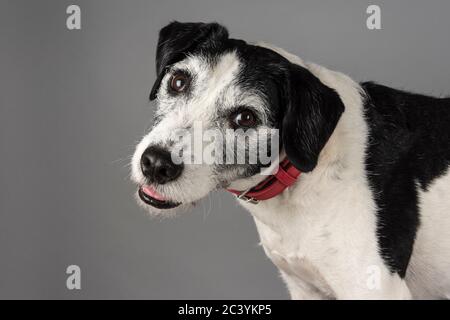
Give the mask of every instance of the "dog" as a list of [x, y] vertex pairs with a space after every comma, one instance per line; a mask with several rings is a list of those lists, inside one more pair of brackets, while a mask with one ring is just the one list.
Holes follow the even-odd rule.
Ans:
[[[279, 48], [264, 44], [253, 44], [229, 37], [227, 29], [218, 23], [182, 23], [174, 21], [160, 30], [156, 56], [157, 77], [150, 94], [150, 100], [156, 100], [157, 107], [153, 126], [138, 144], [132, 159], [132, 180], [138, 185], [137, 198], [139, 203], [154, 215], [169, 216], [181, 209], [187, 209], [213, 190], [226, 189], [236, 194], [240, 204], [252, 214], [265, 252], [278, 268], [292, 299], [449, 299], [450, 290], [450, 98], [436, 98], [405, 92], [371, 82], [357, 83], [346, 75], [303, 60]], [[180, 129], [191, 131], [195, 121], [201, 121], [205, 129], [215, 129], [219, 132], [242, 129], [238, 135], [251, 129], [277, 129], [279, 146], [277, 168], [271, 163], [212, 164], [175, 162], [170, 152], [179, 144], [173, 134]]]

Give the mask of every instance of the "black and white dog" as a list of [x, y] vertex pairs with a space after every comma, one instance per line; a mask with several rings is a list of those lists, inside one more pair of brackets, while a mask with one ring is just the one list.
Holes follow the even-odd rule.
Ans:
[[139, 202], [151, 212], [166, 216], [182, 207], [186, 208], [216, 189], [250, 190], [269, 177], [259, 174], [263, 167], [261, 163], [231, 165], [174, 163], [170, 153], [174, 145], [173, 132], [181, 128], [191, 131], [194, 121], [201, 121], [206, 128], [214, 128], [223, 132], [227, 129], [279, 128], [280, 159], [285, 159], [302, 175], [288, 188], [279, 190], [275, 196], [255, 203], [245, 196], [237, 200], [253, 215], [265, 252], [279, 269], [293, 299], [375, 299], [450, 298], [450, 142], [450, 98], [441, 99], [404, 92], [373, 83], [357, 83], [345, 75], [302, 60], [286, 51], [263, 44], [250, 44], [244, 41], [229, 38], [227, 30], [217, 23], [186, 23], [172, 22], [160, 31], [156, 60], [157, 77], [149, 98], [157, 101], [157, 109], [153, 128], [137, 146], [132, 162], [132, 178], [138, 186]]

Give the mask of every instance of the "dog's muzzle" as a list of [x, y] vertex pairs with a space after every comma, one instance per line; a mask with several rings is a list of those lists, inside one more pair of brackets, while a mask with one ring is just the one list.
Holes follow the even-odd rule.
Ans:
[[162, 195], [158, 193], [156, 189], [152, 185], [157, 184], [162, 185], [175, 180], [180, 176], [184, 168], [183, 163], [177, 164], [173, 162], [170, 152], [158, 146], [149, 146], [143, 153], [141, 157], [140, 164], [142, 173], [148, 182], [148, 184], [144, 185], [139, 188], [138, 194], [142, 201], [154, 207], [161, 209], [167, 209], [176, 207], [181, 204], [167, 199]]

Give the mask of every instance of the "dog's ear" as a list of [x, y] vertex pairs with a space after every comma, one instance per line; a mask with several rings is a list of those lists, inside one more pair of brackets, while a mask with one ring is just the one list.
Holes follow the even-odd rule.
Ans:
[[299, 171], [307, 172], [312, 171], [317, 164], [319, 155], [322, 149], [332, 134], [345, 107], [339, 96], [335, 90], [325, 85], [308, 70], [300, 66], [291, 63], [288, 68], [285, 94], [287, 101], [287, 107], [282, 122], [282, 141], [287, 157]]
[[154, 100], [159, 89], [161, 81], [165, 74], [167, 66], [171, 65], [183, 59], [189, 54], [206, 47], [215, 48], [224, 40], [228, 39], [228, 32], [226, 28], [216, 23], [182, 23], [174, 21], [160, 30], [158, 44], [156, 54], [156, 66], [157, 78], [151, 91], [150, 96], [150, 100]]

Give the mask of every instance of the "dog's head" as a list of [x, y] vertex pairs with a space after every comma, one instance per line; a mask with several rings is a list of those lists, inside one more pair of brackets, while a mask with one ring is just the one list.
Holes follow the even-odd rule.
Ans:
[[[173, 208], [189, 205], [202, 198], [213, 190], [233, 186], [251, 186], [264, 178], [259, 174], [265, 170], [272, 170], [273, 162], [262, 161], [260, 153], [251, 161], [251, 156], [256, 154], [250, 145], [265, 146], [271, 160], [277, 159], [281, 152], [301, 171], [308, 172], [315, 168], [321, 151], [336, 126], [344, 107], [337, 93], [325, 85], [306, 68], [292, 63], [274, 51], [239, 40], [229, 38], [227, 29], [216, 23], [186, 23], [172, 22], [160, 31], [156, 57], [157, 77], [150, 94], [150, 100], [156, 100], [157, 104], [153, 128], [138, 144], [132, 160], [132, 178], [138, 185], [139, 200], [150, 212], [169, 213]], [[195, 157], [192, 150], [201, 149], [204, 155], [207, 148], [215, 150], [211, 153], [215, 161], [202, 161]], [[205, 138], [205, 132], [213, 132], [209, 137]], [[237, 142], [242, 135], [247, 138]], [[281, 146], [275, 150], [271, 146]], [[233, 159], [227, 158], [231, 152]], [[239, 157], [243, 152], [247, 156]]]

